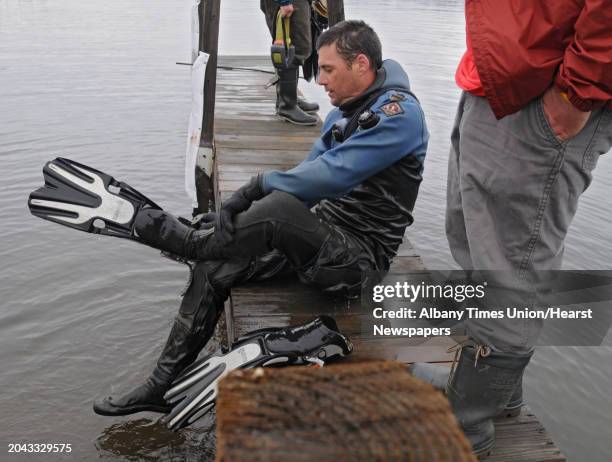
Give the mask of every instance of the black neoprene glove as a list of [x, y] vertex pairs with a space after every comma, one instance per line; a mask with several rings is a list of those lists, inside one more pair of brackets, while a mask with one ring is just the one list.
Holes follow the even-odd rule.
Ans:
[[233, 240], [234, 227], [233, 220], [235, 215], [249, 209], [252, 203], [262, 198], [266, 195], [263, 189], [263, 174], [254, 175], [250, 181], [238, 189], [230, 198], [223, 202], [222, 206], [217, 218], [215, 226], [215, 233], [218, 233], [219, 243], [226, 244]]

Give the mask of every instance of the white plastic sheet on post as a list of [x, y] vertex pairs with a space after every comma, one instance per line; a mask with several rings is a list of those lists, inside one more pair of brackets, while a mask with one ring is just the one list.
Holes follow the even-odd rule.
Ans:
[[194, 207], [197, 207], [197, 193], [195, 176], [197, 156], [201, 137], [204, 97], [204, 83], [206, 67], [209, 58], [209, 54], [200, 52], [198, 57], [192, 65], [192, 101], [187, 140], [187, 147], [185, 161], [185, 189], [187, 194], [192, 200]]
[[198, 206], [197, 199], [197, 192], [195, 175], [198, 150], [201, 137], [201, 133], [203, 114], [204, 88], [205, 71], [209, 56], [208, 54], [199, 52], [199, 17], [198, 8], [201, 0], [194, 0], [191, 10], [191, 22], [190, 39], [192, 70], [191, 78], [192, 82], [192, 100], [191, 111], [188, 130], [187, 145], [185, 161], [185, 188], [187, 195], [191, 198], [194, 208]]

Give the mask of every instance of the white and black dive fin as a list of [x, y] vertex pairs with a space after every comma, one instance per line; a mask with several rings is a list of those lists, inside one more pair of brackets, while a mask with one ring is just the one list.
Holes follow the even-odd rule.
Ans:
[[173, 405], [173, 410], [163, 419], [169, 428], [176, 430], [192, 424], [206, 413], [213, 407], [217, 392], [218, 381], [232, 370], [239, 368], [250, 368], [264, 366], [315, 363], [321, 364], [329, 358], [345, 356], [351, 353], [353, 347], [349, 339], [339, 331], [335, 320], [328, 316], [319, 316], [307, 324], [282, 328], [263, 329], [252, 332], [238, 339], [228, 353], [208, 356], [197, 361], [184, 371], [174, 382], [172, 388], [163, 396], [169, 404]]
[[47, 162], [43, 169], [45, 185], [30, 194], [28, 204], [32, 215], [89, 233], [108, 235], [118, 237], [136, 239], [133, 229], [134, 220], [139, 210], [146, 208], [162, 210], [158, 205], [130, 186], [100, 171], [68, 159], [58, 157], [54, 160]]

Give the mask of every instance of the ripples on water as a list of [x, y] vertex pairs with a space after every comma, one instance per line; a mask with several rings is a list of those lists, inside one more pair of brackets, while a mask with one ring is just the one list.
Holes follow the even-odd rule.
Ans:
[[[189, 69], [173, 63], [188, 60], [189, 1], [173, 2], [135, 0], [127, 4], [117, 0], [101, 2], [0, 0], [0, 163], [2, 226], [0, 230], [1, 279], [0, 346], [3, 423], [2, 441], [71, 442], [78, 459], [137, 460], [176, 456], [195, 459], [211, 456], [212, 433], [188, 430], [176, 435], [165, 431], [148, 417], [108, 419], [93, 415], [90, 402], [98, 395], [141, 381], [152, 368], [174, 315], [186, 274], [185, 268], [159, 258], [156, 252], [133, 243], [82, 234], [30, 217], [26, 205], [27, 194], [41, 183], [41, 166], [57, 154], [78, 160], [119, 176], [174, 213], [188, 214], [190, 205], [183, 191], [183, 158], [190, 103]], [[464, 46], [462, 1], [345, 1], [347, 17], [364, 18], [380, 33], [386, 55], [405, 65], [425, 110], [432, 138], [411, 238], [432, 268], [447, 268], [452, 265], [443, 231], [444, 203], [448, 138], [459, 93], [453, 83], [454, 69]], [[581, 460], [586, 452], [592, 460], [607, 460], [606, 445], [611, 410], [606, 392], [612, 383], [610, 349], [541, 348], [526, 378], [527, 399], [571, 459]], [[586, 193], [568, 239], [566, 263], [569, 268], [609, 269], [610, 205], [604, 199], [612, 188], [612, 166], [606, 157], [599, 163], [593, 187]], [[231, 54], [266, 54], [268, 37], [256, 2], [222, 1], [221, 52]], [[325, 102], [323, 93], [310, 86], [304, 90]]]

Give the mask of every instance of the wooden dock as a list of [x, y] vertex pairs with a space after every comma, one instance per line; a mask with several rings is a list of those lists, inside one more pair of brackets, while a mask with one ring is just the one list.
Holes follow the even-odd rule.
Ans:
[[[219, 57], [214, 126], [214, 192], [217, 205], [252, 176], [259, 172], [272, 169], [288, 169], [300, 162], [308, 153], [314, 140], [318, 136], [320, 127], [298, 127], [279, 120], [275, 115], [275, 88], [264, 88], [272, 75], [261, 71], [271, 71], [268, 57], [229, 57]], [[446, 349], [453, 343], [448, 337], [434, 338], [418, 345], [407, 345], [403, 339], [382, 341], [372, 336], [363, 334], [361, 317], [366, 315], [359, 301], [333, 298], [298, 282], [296, 278], [284, 278], [234, 288], [226, 307], [227, 336], [230, 340], [252, 329], [300, 323], [319, 314], [329, 314], [337, 320], [341, 330], [351, 337], [355, 346], [354, 359], [373, 358], [395, 359], [408, 363], [419, 361], [445, 363], [452, 359]], [[525, 407], [518, 418], [505, 418], [497, 420], [497, 442], [489, 461], [561, 461], [566, 460], [535, 416]], [[406, 272], [426, 269], [421, 259], [406, 236], [398, 254], [394, 260], [392, 270]], [[254, 70], [241, 70], [236, 67], [250, 68]]]

